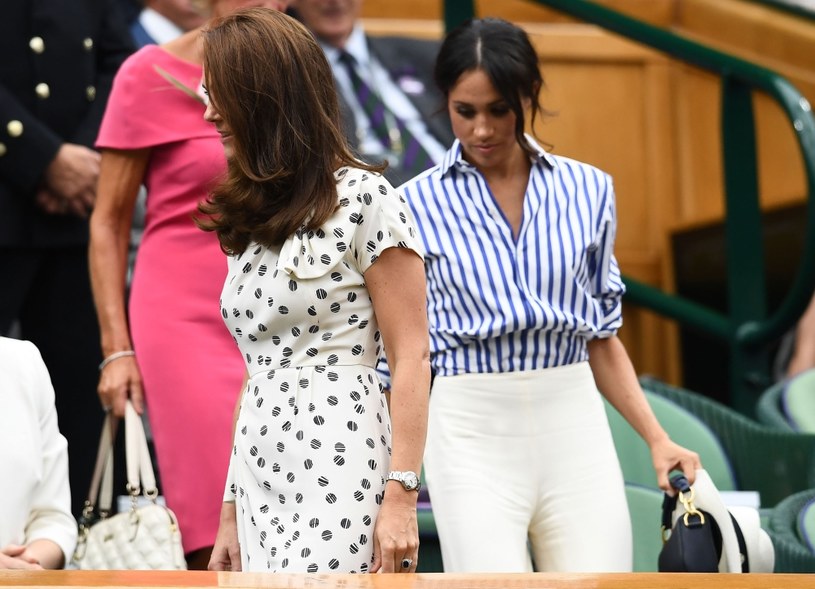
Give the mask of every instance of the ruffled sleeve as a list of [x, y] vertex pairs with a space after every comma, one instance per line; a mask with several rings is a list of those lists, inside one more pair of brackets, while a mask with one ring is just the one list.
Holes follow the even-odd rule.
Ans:
[[404, 197], [381, 175], [363, 171], [359, 180], [359, 188], [353, 196], [361, 205], [356, 220], [356, 228], [351, 242], [352, 252], [362, 273], [366, 272], [375, 262], [384, 250], [393, 247], [412, 249], [423, 260], [423, 251], [417, 236], [416, 224], [411, 211]]
[[422, 257], [421, 246], [416, 236], [415, 222], [406, 201], [381, 175], [358, 169], [342, 168], [337, 172], [339, 201], [338, 209], [320, 229], [309, 231], [299, 230], [285, 241], [280, 251], [280, 266], [283, 271], [300, 279], [313, 279], [325, 275], [350, 253], [355, 260], [360, 273], [364, 273], [385, 249], [392, 247], [409, 248]]
[[195, 93], [201, 84], [202, 69], [198, 65], [180, 60], [158, 46], [152, 45], [141, 49], [127, 59], [116, 75], [96, 143], [97, 148], [128, 149], [140, 149], [217, 133], [215, 129], [201, 123], [205, 108], [204, 104], [173, 83], [175, 81]]

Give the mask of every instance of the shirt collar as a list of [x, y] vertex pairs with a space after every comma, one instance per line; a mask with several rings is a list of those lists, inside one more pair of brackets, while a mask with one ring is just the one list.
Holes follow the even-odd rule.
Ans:
[[[476, 168], [464, 159], [460, 142], [457, 138], [451, 147], [445, 154], [439, 167], [440, 174], [444, 176], [451, 168], [456, 167], [465, 170], [471, 170]], [[531, 157], [533, 164], [541, 163], [546, 165], [551, 168], [557, 167], [555, 159], [542, 148], [529, 134], [523, 135], [537, 154]]]
[[140, 13], [138, 18], [139, 22], [151, 38], [158, 44], [166, 43], [181, 35], [184, 31], [164, 16], [153, 9], [149, 8], [144, 8]]
[[368, 68], [371, 59], [366, 37], [360, 24], [356, 24], [346, 42], [345, 46], [341, 49], [328, 44], [322, 41], [319, 42], [332, 65], [336, 65], [339, 61], [340, 55], [343, 51], [351, 55], [359, 67], [364, 69]]

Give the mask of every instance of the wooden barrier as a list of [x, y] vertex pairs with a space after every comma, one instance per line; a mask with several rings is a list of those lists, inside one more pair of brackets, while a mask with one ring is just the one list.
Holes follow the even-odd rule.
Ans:
[[813, 585], [813, 575], [797, 574], [678, 574], [654, 573], [614, 574], [559, 574], [543, 573], [521, 574], [451, 574], [443, 573], [368, 575], [317, 575], [195, 572], [191, 571], [0, 571], [0, 586], [7, 587], [163, 587], [170, 588], [201, 587], [234, 587], [266, 589], [531, 589], [685, 589], [691, 587], [705, 587], [711, 589], [810, 589]]

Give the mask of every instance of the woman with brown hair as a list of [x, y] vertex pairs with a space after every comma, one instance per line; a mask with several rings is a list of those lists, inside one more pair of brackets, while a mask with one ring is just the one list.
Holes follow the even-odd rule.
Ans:
[[[203, 119], [203, 96], [198, 96], [202, 75], [201, 27], [165, 44], [145, 46], [127, 60], [117, 74], [96, 145], [102, 152], [97, 201], [91, 219], [90, 263], [92, 283], [105, 359], [100, 368], [98, 391], [102, 405], [122, 417], [127, 397], [141, 414], [146, 403], [156, 451], [163, 496], [177, 515], [190, 568], [206, 568], [219, 523], [219, 502], [227, 469], [227, 457], [219, 452], [232, 436], [230, 415], [240, 384], [241, 358], [217, 314], [216, 300], [227, 270], [215, 236], [202, 233], [192, 220], [197, 207], [227, 166], [217, 133]], [[147, 187], [145, 226], [128, 299], [125, 288], [129, 240], [134, 206], [141, 183]], [[246, 5], [285, 9], [288, 0], [199, 0], [214, 18]]]
[[[210, 102], [205, 115], [221, 136], [228, 163], [228, 176], [201, 208], [203, 228], [215, 231], [228, 258], [228, 274], [221, 297], [221, 314], [245, 358], [245, 385], [236, 412], [233, 449], [219, 532], [210, 569], [292, 572], [415, 572], [418, 547], [416, 500], [425, 433], [429, 372], [424, 270], [410, 209], [375, 167], [359, 162], [350, 151], [338, 126], [339, 114], [331, 70], [319, 45], [302, 25], [278, 12], [253, 8], [216, 20], [204, 34], [204, 74]], [[390, 413], [375, 368], [385, 346], [393, 374]]]

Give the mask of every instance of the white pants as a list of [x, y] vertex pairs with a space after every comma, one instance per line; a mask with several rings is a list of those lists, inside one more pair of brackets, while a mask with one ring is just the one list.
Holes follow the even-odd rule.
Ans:
[[530, 547], [537, 571], [566, 572], [627, 572], [632, 570], [632, 535], [622, 476], [604, 408], [587, 362], [549, 369], [512, 373], [466, 375], [436, 378], [432, 390], [424, 468], [446, 572], [531, 572]]

